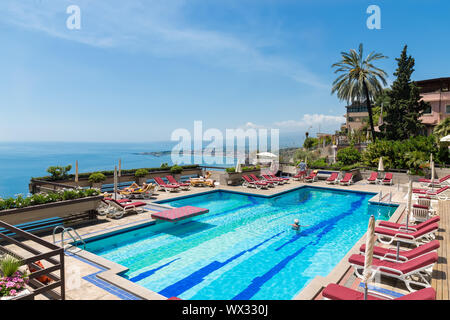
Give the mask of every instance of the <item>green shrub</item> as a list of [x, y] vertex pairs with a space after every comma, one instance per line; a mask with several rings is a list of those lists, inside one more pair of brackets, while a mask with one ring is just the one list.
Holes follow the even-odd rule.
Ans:
[[228, 167], [230, 168], [226, 168], [226, 172], [228, 173], [232, 173], [236, 172], [236, 168], [234, 167]]
[[321, 158], [319, 159], [314, 161], [308, 166], [311, 168], [320, 168], [329, 167], [328, 163], [326, 162], [326, 158]]
[[92, 173], [89, 177], [89, 182], [94, 183], [98, 183], [106, 180], [106, 176], [103, 174], [99, 172], [95, 173]]
[[357, 168], [361, 165], [359, 163], [355, 163], [357, 164], [343, 166], [339, 169], [342, 171], [349, 171]]
[[22, 264], [21, 263], [18, 259], [10, 255], [5, 255], [0, 261], [0, 270], [1, 270], [4, 277], [10, 277], [14, 275]]
[[361, 161], [361, 154], [355, 147], [351, 146], [342, 149], [337, 152], [337, 160], [343, 164], [346, 165], [352, 165]]
[[162, 163], [160, 168], [163, 169], [169, 169], [169, 167], [168, 163]]
[[16, 198], [12, 197], [0, 200], [0, 211], [4, 210], [21, 208], [60, 201], [95, 196], [100, 194], [99, 190], [93, 189], [71, 189], [55, 192], [43, 193], [39, 194], [35, 194], [28, 197], [19, 196]]
[[182, 172], [183, 171], [183, 167], [182, 167], [178, 165], [175, 165], [171, 167], [170, 170], [172, 174], [178, 174]]
[[[135, 173], [138, 169], [122, 169], [121, 171], [122, 175], [126, 175], [130, 174], [134, 175]], [[114, 170], [105, 170], [103, 171], [99, 171], [99, 173], [101, 173], [108, 177], [114, 176]], [[162, 169], [166, 170], [168, 168], [154, 167], [152, 168], [141, 168], [147, 170], [150, 172], [157, 172], [162, 170]], [[31, 179], [39, 180], [50, 181], [54, 179], [50, 176], [46, 176], [42, 177], [35, 177]], [[194, 164], [196, 165], [184, 165], [180, 167], [183, 169], [194, 169], [199, 167], [199, 165]], [[88, 172], [86, 173], [79, 173], [79, 178], [81, 179], [88, 178], [92, 173], [93, 172]], [[75, 175], [71, 174], [67, 176], [67, 179], [73, 179]]]
[[149, 174], [148, 170], [144, 169], [138, 169], [137, 171], [136, 169], [135, 176], [136, 177], [144, 177]]
[[60, 166], [50, 166], [46, 171], [51, 174], [51, 180], [55, 181], [57, 180], [61, 180], [68, 179], [68, 177], [69, 177], [67, 173], [71, 170], [72, 166], [70, 165], [68, 165], [64, 167]]
[[245, 166], [241, 168], [242, 170], [242, 172], [246, 172], [250, 171], [259, 170], [260, 168], [260, 166], [258, 165], [256, 166]]
[[371, 167], [377, 167], [380, 156], [383, 157], [383, 163], [385, 168], [406, 169], [410, 169], [417, 170], [423, 161], [429, 161], [430, 153], [433, 153], [434, 159], [438, 162], [440, 161], [440, 157], [436, 157], [438, 154], [438, 149], [434, 136], [424, 137], [423, 135], [406, 140], [399, 141], [387, 140], [378, 140], [374, 143], [369, 144], [366, 150], [362, 155], [362, 159], [365, 165]]

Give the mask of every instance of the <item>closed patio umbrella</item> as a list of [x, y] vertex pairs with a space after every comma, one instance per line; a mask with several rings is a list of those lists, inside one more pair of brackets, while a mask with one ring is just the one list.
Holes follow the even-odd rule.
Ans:
[[366, 236], [366, 245], [363, 276], [364, 288], [364, 300], [367, 300], [368, 288], [368, 283], [372, 275], [372, 268], [373, 254], [375, 238], [374, 235], [375, 223], [375, 219], [372, 214], [369, 220], [368, 228]]
[[121, 159], [119, 159], [119, 164], [118, 173], [118, 177], [121, 177]]
[[78, 166], [78, 162], [76, 159], [75, 172], [75, 182], [78, 182], [79, 180], [79, 173], [78, 169], [79, 170]]
[[432, 161], [430, 167], [431, 165], [431, 186], [433, 192], [434, 186], [435, 172], [435, 168], [434, 161]]
[[115, 166], [114, 171], [114, 198], [117, 199], [117, 188], [118, 186], [117, 187], [118, 181], [117, 182], [118, 178], [117, 180], [118, 177], [117, 166]]
[[378, 170], [379, 172], [383, 172], [384, 170], [383, 159], [384, 158], [380, 157], [378, 166]]
[[275, 161], [276, 160], [272, 160], [271, 163], [270, 167], [269, 169], [271, 173], [276, 174], [278, 171], [278, 166]]
[[238, 159], [235, 169], [236, 172], [242, 172], [242, 169], [241, 164], [239, 159]]

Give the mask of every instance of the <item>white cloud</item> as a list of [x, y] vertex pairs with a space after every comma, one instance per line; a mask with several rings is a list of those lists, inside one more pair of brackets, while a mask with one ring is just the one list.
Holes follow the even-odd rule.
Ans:
[[[0, 10], [3, 22], [23, 28], [44, 32], [53, 37], [77, 42], [96, 47], [147, 52], [157, 56], [167, 57], [176, 56], [185, 56], [196, 59], [204, 63], [229, 67], [242, 71], [264, 71], [288, 77], [297, 82], [319, 88], [326, 88], [330, 86], [321, 82], [320, 78], [306, 67], [300, 63], [280, 57], [268, 56], [258, 50], [258, 45], [242, 39], [237, 35], [194, 27], [187, 23], [184, 14], [190, 1], [178, 0], [165, 1], [147, 0], [134, 0], [120, 1], [116, 0], [100, 1], [79, 0], [75, 2], [66, 0], [1, 0], [0, 5]], [[66, 12], [66, 7], [74, 3], [81, 8], [81, 30], [70, 30], [66, 28], [66, 20], [69, 16]], [[259, 39], [254, 39], [253, 43], [258, 43]]]
[[324, 114], [304, 114], [300, 120], [291, 119], [282, 121], [278, 121], [268, 126], [256, 124], [252, 122], [248, 122], [240, 128], [247, 129], [263, 129], [261, 128], [270, 129], [279, 129], [285, 132], [289, 132], [304, 131], [308, 130], [312, 127], [313, 131], [317, 131], [320, 126], [322, 132], [333, 132], [338, 129], [339, 129], [340, 125], [346, 121], [345, 117], [341, 116], [328, 115]]
[[290, 120], [275, 122], [276, 127], [284, 127], [302, 129], [306, 129], [311, 126], [315, 126], [320, 125], [324, 127], [340, 125], [342, 123], [346, 121], [345, 117], [341, 116], [337, 116], [321, 114], [306, 114], [299, 120]]

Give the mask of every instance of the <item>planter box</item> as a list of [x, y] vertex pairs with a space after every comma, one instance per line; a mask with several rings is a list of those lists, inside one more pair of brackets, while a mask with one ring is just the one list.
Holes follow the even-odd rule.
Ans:
[[352, 173], [353, 175], [353, 182], [356, 182], [362, 180], [363, 178], [361, 174], [360, 169], [356, 168], [348, 171], [342, 171], [342, 176], [343, 176], [347, 173]]
[[259, 176], [261, 174], [261, 170], [259, 168], [258, 170], [246, 171], [247, 172], [237, 173], [236, 172], [232, 173], [226, 172], [223, 176], [223, 181], [224, 182], [220, 181], [221, 184], [228, 185], [240, 185], [242, 181], [242, 176], [245, 175], [256, 174], [254, 175]]
[[29, 298], [23, 297], [25, 298], [19, 298], [26, 295], [27, 295], [31, 293], [28, 289], [23, 289], [25, 290], [21, 290], [16, 296], [12, 296], [0, 297], [0, 300], [9, 300], [13, 299], [30, 300], [34, 300], [34, 296], [33, 298]]
[[96, 196], [56, 202], [32, 206], [24, 208], [12, 209], [0, 211], [0, 220], [12, 225], [31, 222], [33, 221], [56, 217], [63, 218], [72, 214], [84, 212], [97, 209], [103, 197], [103, 195]]

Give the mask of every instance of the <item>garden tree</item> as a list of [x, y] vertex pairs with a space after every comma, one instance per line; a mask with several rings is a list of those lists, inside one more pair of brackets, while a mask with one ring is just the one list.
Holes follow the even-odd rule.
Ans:
[[305, 139], [303, 146], [306, 149], [310, 149], [318, 145], [319, 141], [317, 138], [313, 138], [309, 137]]
[[434, 135], [439, 139], [444, 137], [450, 134], [450, 117], [447, 117], [438, 124], [434, 129]]
[[60, 166], [52, 166], [48, 168], [47, 167], [47, 172], [51, 174], [51, 179], [54, 180], [62, 180], [68, 178], [68, 172], [71, 170], [72, 166], [70, 165], [68, 165], [64, 167]]
[[379, 130], [385, 133], [385, 137], [390, 140], [405, 139], [419, 135], [424, 126], [419, 120], [426, 108], [431, 106], [421, 100], [419, 89], [415, 83], [411, 80], [411, 76], [414, 71], [415, 59], [407, 55], [407, 46], [405, 45], [400, 57], [396, 59], [398, 63], [398, 68], [394, 74], [397, 78], [393, 83], [390, 91], [387, 92], [389, 99], [389, 103], [383, 106], [386, 113], [384, 119], [384, 123]]
[[332, 94], [336, 92], [339, 99], [345, 101], [349, 104], [356, 101], [366, 103], [369, 115], [369, 122], [373, 140], [375, 141], [375, 134], [371, 101], [375, 95], [382, 91], [382, 86], [380, 82], [385, 86], [387, 83], [385, 79], [387, 76], [386, 72], [379, 68], [374, 66], [373, 63], [378, 60], [388, 58], [380, 53], [371, 52], [365, 59], [363, 56], [363, 45], [360, 43], [358, 53], [353, 49], [348, 52], [341, 52], [342, 60], [332, 65], [332, 68], [336, 68], [335, 73], [340, 74], [337, 79], [333, 82]]

